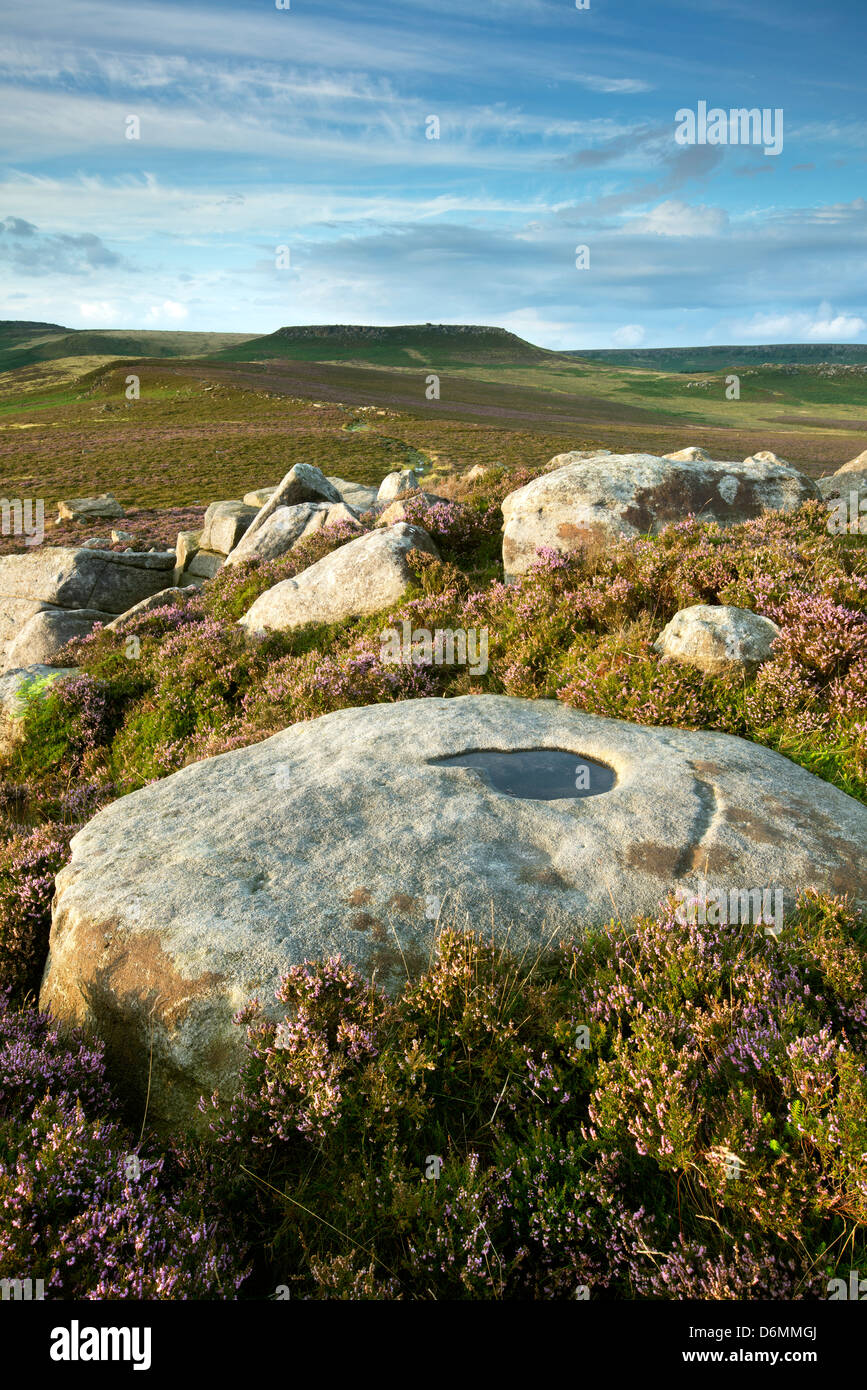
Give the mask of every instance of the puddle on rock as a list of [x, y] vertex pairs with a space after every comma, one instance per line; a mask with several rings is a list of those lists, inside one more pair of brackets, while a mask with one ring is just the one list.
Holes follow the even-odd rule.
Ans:
[[547, 800], [579, 798], [606, 793], [615, 785], [616, 775], [610, 767], [579, 755], [560, 750], [532, 749], [508, 752], [491, 750], [474, 751], [436, 760], [435, 764], [474, 768], [494, 790], [517, 798]]

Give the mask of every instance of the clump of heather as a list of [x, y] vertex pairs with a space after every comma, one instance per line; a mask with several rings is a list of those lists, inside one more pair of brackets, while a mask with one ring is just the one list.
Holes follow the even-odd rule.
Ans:
[[422, 528], [429, 534], [447, 559], [464, 558], [479, 562], [478, 552], [483, 549], [487, 560], [498, 550], [501, 542], [502, 514], [498, 504], [474, 506], [465, 502], [448, 500], [429, 503], [422, 494], [407, 498], [404, 503], [405, 522]]
[[11, 1010], [6, 996], [0, 995], [0, 1260], [0, 1279], [43, 1279], [47, 1299], [187, 1299], [234, 1298], [248, 1273], [231, 1253], [218, 1219], [203, 1216], [204, 1195], [197, 1183], [174, 1159], [150, 1156], [121, 1125], [105, 1075], [102, 1050], [75, 1033], [62, 1038], [48, 1016], [31, 1009]]
[[[43, 768], [51, 772], [65, 766], [94, 783], [126, 792], [182, 767], [213, 748], [215, 737], [230, 742], [238, 734], [243, 695], [262, 679], [272, 656], [283, 649], [279, 639], [271, 644], [251, 641], [238, 626], [210, 617], [198, 595], [184, 603], [169, 603], [126, 621], [122, 631], [109, 632], [100, 627], [71, 646], [70, 653], [84, 669], [80, 675], [60, 681], [25, 715], [26, 739], [12, 752], [9, 771], [24, 780]], [[257, 736], [253, 732], [239, 741], [248, 743]]]
[[55, 876], [66, 860], [73, 826], [54, 823], [12, 833], [0, 846], [0, 987], [6, 987], [17, 1000], [38, 989], [47, 954]]
[[[810, 502], [793, 514], [770, 514], [726, 530], [691, 517], [655, 535], [566, 556], [543, 550], [531, 570], [513, 585], [492, 577], [500, 539], [491, 511], [501, 492], [528, 479], [497, 472], [467, 490], [463, 501], [431, 504], [410, 497], [410, 518], [432, 531], [443, 557], [413, 556], [414, 582], [400, 603], [387, 613], [260, 638], [248, 635], [236, 622], [265, 589], [298, 572], [359, 533], [347, 524], [324, 528], [284, 558], [224, 568], [199, 594], [132, 619], [117, 633], [98, 627], [64, 654], [83, 669], [68, 695], [50, 694], [27, 710], [27, 743], [12, 755], [6, 775], [30, 788], [69, 769], [78, 779], [128, 789], [176, 770], [187, 762], [254, 742], [286, 724], [350, 706], [430, 695], [451, 696], [475, 691], [558, 699], [587, 712], [647, 724], [715, 730], [766, 743], [855, 797], [867, 798], [867, 661], [864, 638], [867, 615], [867, 547], [862, 536], [828, 534], [826, 508]], [[677, 609], [697, 603], [735, 604], [765, 614], [782, 628], [776, 652], [753, 679], [736, 672], [713, 676], [661, 659], [652, 644]], [[394, 664], [384, 657], [383, 632], [415, 629], [488, 632], [488, 670], [472, 674], [466, 665]], [[131, 660], [127, 638], [138, 638], [141, 653]]]
[[822, 1298], [841, 1258], [847, 1267], [867, 1258], [867, 1196], [862, 1155], [867, 1149], [867, 926], [845, 901], [807, 893], [777, 939], [753, 930], [680, 923], [668, 909], [626, 927], [612, 924], [527, 963], [471, 931], [444, 929], [429, 968], [389, 999], [336, 959], [294, 968], [276, 991], [286, 1019], [266, 1018], [255, 1001], [236, 1020], [246, 1027], [248, 1057], [238, 1095], [226, 1106], [217, 1095], [201, 1108], [213, 1117], [207, 1181], [215, 1198], [243, 1214], [244, 1229], [264, 1253], [257, 1277], [303, 1297], [384, 1299], [721, 1298]]

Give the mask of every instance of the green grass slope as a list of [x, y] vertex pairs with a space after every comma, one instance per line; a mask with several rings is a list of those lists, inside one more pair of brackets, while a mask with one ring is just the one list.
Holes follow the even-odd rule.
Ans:
[[575, 350], [563, 352], [561, 356], [607, 363], [613, 366], [654, 369], [669, 372], [707, 372], [740, 366], [760, 366], [772, 364], [809, 366], [819, 364], [857, 365], [867, 363], [867, 344], [814, 343], [810, 344], [731, 345], [698, 347], [614, 349], [608, 350]]
[[107, 356], [116, 357], [185, 358], [208, 355], [244, 342], [251, 335], [214, 332], [141, 330], [71, 330], [58, 325], [6, 321], [0, 323], [0, 371], [8, 371], [62, 358]]
[[429, 366], [432, 371], [454, 365], [509, 365], [536, 364], [558, 360], [558, 355], [537, 347], [504, 329], [469, 325], [445, 325], [428, 323], [423, 325], [372, 326], [354, 325], [286, 326], [269, 335], [253, 339], [215, 354], [222, 361], [265, 361], [283, 358], [305, 361], [338, 362], [362, 362], [380, 366], [414, 368]]

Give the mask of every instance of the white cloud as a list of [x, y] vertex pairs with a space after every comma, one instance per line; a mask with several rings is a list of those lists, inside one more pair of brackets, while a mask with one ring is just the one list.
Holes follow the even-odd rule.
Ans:
[[119, 317], [119, 311], [117, 305], [109, 301], [91, 301], [79, 303], [79, 313], [82, 319], [89, 324], [99, 324], [103, 325], [116, 323]]
[[735, 333], [746, 341], [817, 341], [821, 342], [854, 340], [867, 331], [867, 320], [855, 314], [835, 313], [829, 303], [823, 302], [815, 313], [757, 314], [748, 322], [733, 325]]
[[619, 348], [628, 348], [635, 347], [641, 344], [645, 337], [645, 328], [638, 324], [628, 324], [613, 332], [611, 336], [613, 345]]
[[622, 231], [628, 234], [647, 234], [674, 237], [701, 237], [722, 235], [728, 225], [728, 214], [724, 209], [705, 205], [691, 205], [679, 200], [669, 200], [661, 203], [647, 213], [629, 219]]
[[575, 326], [572, 322], [543, 317], [537, 309], [531, 308], [509, 312], [496, 317], [496, 325], [516, 334], [536, 345], [555, 350], [561, 349], [568, 350], [575, 346]]
[[609, 94], [627, 94], [644, 93], [653, 90], [652, 85], [640, 79], [626, 78], [610, 78], [587, 74], [574, 75], [572, 80], [589, 90]]
[[182, 321], [188, 317], [188, 311], [185, 305], [167, 298], [161, 305], [152, 305], [145, 315], [145, 322], [153, 323], [167, 320], [173, 322]]

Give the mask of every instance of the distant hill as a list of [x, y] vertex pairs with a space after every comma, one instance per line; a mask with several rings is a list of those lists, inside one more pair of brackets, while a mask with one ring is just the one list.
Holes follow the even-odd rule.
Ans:
[[263, 337], [253, 338], [238, 346], [230, 347], [214, 356], [221, 361], [263, 361], [285, 358], [302, 361], [343, 362], [361, 362], [390, 367], [443, 367], [461, 365], [537, 365], [548, 360], [558, 360], [558, 355], [537, 347], [505, 329], [470, 325], [444, 325], [429, 323], [416, 325], [382, 326], [345, 325], [287, 326]]
[[215, 362], [294, 360], [302, 362], [342, 363], [386, 368], [533, 367], [578, 368], [596, 363], [623, 368], [643, 368], [666, 373], [712, 373], [741, 366], [867, 365], [867, 344], [799, 344], [665, 348], [547, 350], [537, 346], [502, 328], [476, 325], [423, 324], [386, 326], [350, 325], [318, 325], [286, 326], [266, 335], [175, 330], [71, 329], [55, 323], [9, 320], [0, 322], [0, 372], [55, 360], [81, 357], [156, 358], [207, 358]]
[[785, 365], [813, 365], [824, 363], [843, 365], [858, 365], [867, 363], [867, 344], [803, 344], [740, 345], [681, 348], [594, 350], [573, 350], [561, 352], [562, 357], [608, 363], [613, 366], [653, 369], [666, 372], [683, 373], [711, 372], [738, 366]]
[[0, 321], [0, 370], [11, 370], [61, 358], [102, 356], [172, 358], [200, 357], [246, 341], [251, 335], [235, 333], [213, 333], [190, 331], [128, 330], [73, 330], [61, 325], [20, 321]]

